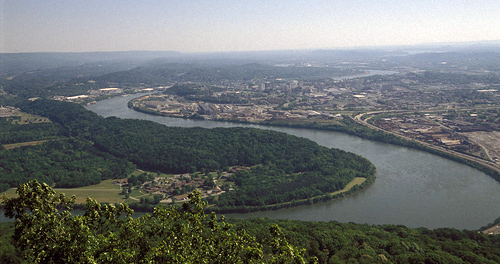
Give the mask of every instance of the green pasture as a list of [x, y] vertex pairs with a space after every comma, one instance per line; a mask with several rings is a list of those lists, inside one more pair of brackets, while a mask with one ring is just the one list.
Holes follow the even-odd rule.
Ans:
[[[121, 190], [119, 186], [112, 183], [117, 180], [110, 179], [112, 180], [103, 180], [100, 184], [82, 187], [76, 188], [53, 188], [58, 193], [65, 193], [67, 197], [74, 195], [76, 196], [76, 203], [81, 204], [85, 203], [85, 200], [89, 197], [98, 201], [99, 202], [120, 203], [124, 202], [124, 196], [120, 195]], [[17, 197], [16, 188], [12, 188], [3, 193], [9, 198]]]

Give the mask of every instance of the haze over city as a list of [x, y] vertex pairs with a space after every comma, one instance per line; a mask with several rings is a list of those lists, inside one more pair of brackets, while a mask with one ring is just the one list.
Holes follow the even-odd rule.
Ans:
[[58, 0], [42, 1], [25, 0], [13, 1], [0, 0], [0, 53], [36, 52], [71, 52], [149, 50], [173, 50], [187, 53], [200, 52], [311, 49], [322, 49], [401, 45], [412, 45], [426, 43], [479, 41], [500, 39], [500, 1], [495, 0], [473, 1], [441, 1], [349, 0], [327, 1], [320, 0], [308, 1], [262, 1], [258, 0], [226, 1], [95, 1], [62, 1]]

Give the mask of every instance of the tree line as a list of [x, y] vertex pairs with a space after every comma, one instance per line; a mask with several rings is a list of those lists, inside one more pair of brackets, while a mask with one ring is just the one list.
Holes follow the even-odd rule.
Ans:
[[35, 179], [49, 184], [53, 186], [64, 188], [69, 188], [85, 186], [97, 184], [106, 179], [120, 178], [124, 178], [134, 170], [135, 166], [126, 160], [115, 157], [107, 153], [100, 151], [93, 147], [89, 141], [81, 140], [73, 138], [48, 141], [41, 145], [21, 147], [9, 150], [0, 150], [0, 193], [12, 187], [16, 187], [20, 184]]
[[42, 140], [53, 139], [63, 136], [60, 133], [59, 128], [55, 124], [51, 123], [36, 123], [21, 125], [13, 123], [13, 118], [0, 118], [0, 127], [1, 131], [0, 136], [0, 144], [8, 144]]
[[344, 118], [341, 124], [327, 124], [327, 125], [315, 123], [297, 123], [291, 124], [280, 121], [268, 121], [261, 124], [268, 125], [290, 127], [295, 127], [315, 129], [340, 132], [345, 133], [367, 139], [416, 149], [425, 151], [466, 165], [479, 170], [485, 173], [497, 181], [500, 181], [500, 173], [497, 171], [481, 164], [470, 160], [425, 146], [415, 141], [409, 141], [389, 133], [383, 132], [385, 131], [371, 129], [357, 123], [351, 118]]
[[474, 230], [459, 230], [451, 228], [440, 228], [433, 230], [425, 228], [411, 228], [401, 225], [375, 225], [332, 222], [309, 222], [293, 220], [277, 220], [256, 218], [243, 220], [232, 219], [227, 220], [237, 228], [245, 229], [248, 233], [256, 237], [258, 241], [267, 237], [265, 230], [272, 225], [279, 225], [290, 244], [299, 245], [305, 249], [305, 259], [316, 257], [319, 263], [500, 263], [500, 236], [483, 234]]

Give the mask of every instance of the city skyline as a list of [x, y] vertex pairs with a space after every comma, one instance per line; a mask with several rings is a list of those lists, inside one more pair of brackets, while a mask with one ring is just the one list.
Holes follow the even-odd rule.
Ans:
[[493, 0], [479, 1], [460, 0], [404, 2], [391, 0], [321, 1], [242, 1], [122, 1], [118, 2], [106, 1], [69, 1], [51, 0], [45, 1], [23, 0], [16, 1], [0, 0], [0, 53], [33, 52], [76, 52], [144, 50], [171, 50], [187, 53], [208, 52], [313, 49], [408, 45], [432, 43], [500, 40], [500, 1]]

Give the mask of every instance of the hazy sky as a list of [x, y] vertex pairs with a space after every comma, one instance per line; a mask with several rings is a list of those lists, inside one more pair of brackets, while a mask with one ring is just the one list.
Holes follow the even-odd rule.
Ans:
[[95, 51], [152, 50], [172, 50], [185, 52], [240, 51], [261, 50], [327, 48], [471, 41], [500, 39], [500, 0], [265, 0], [118, 0], [0, 0], [0, 52]]

